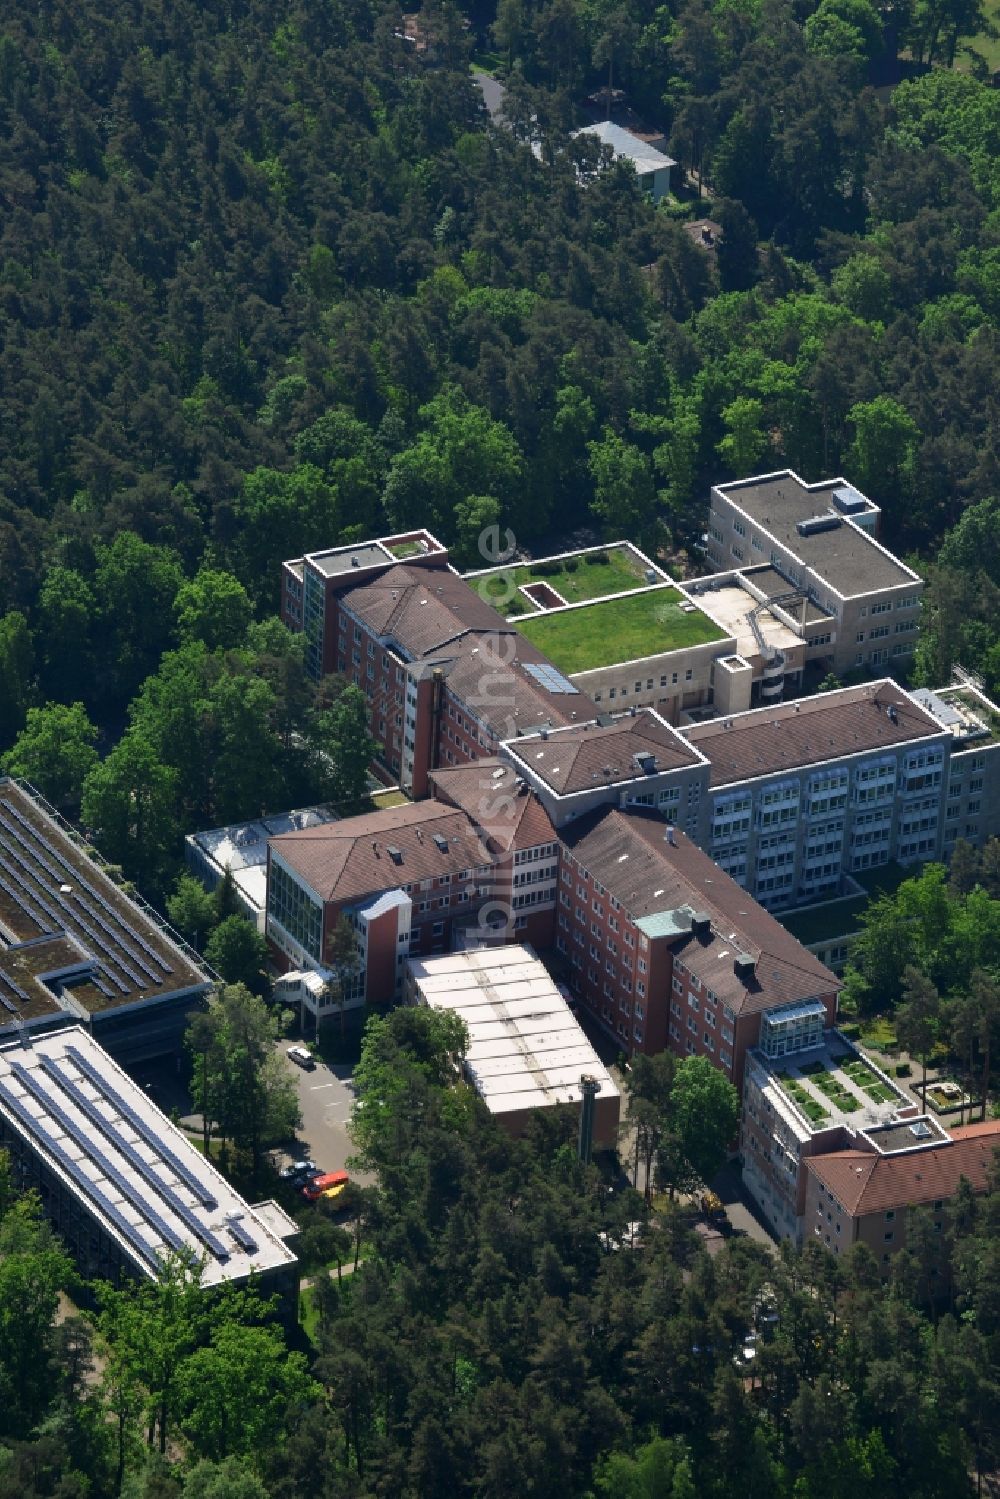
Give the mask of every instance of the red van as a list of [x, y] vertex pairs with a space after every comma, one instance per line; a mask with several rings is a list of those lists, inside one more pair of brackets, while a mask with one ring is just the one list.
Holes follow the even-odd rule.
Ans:
[[309, 1181], [302, 1189], [303, 1194], [308, 1201], [313, 1203], [333, 1189], [346, 1187], [350, 1177], [346, 1171], [341, 1170], [318, 1176]]

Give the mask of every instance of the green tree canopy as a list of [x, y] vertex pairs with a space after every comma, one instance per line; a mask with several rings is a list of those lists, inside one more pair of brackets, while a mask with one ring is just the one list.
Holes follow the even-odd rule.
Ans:
[[228, 984], [243, 984], [253, 993], [262, 993], [266, 982], [264, 967], [267, 956], [267, 942], [251, 921], [241, 914], [233, 914], [221, 920], [204, 942], [204, 956]]
[[244, 644], [252, 612], [250, 599], [240, 583], [231, 573], [203, 566], [194, 578], [181, 585], [174, 602], [178, 636], [182, 642], [200, 641], [210, 650], [235, 648]]
[[73, 807], [79, 804], [85, 779], [97, 762], [95, 745], [97, 730], [90, 720], [82, 703], [76, 702], [70, 705], [55, 703], [27, 710], [26, 725], [2, 760], [3, 768], [9, 774], [27, 779], [52, 802], [59, 806]]

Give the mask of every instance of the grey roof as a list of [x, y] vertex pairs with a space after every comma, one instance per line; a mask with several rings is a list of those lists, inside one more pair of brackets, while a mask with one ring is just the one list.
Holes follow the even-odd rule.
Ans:
[[572, 132], [574, 138], [584, 135], [593, 135], [603, 144], [609, 146], [616, 156], [632, 161], [638, 176], [645, 175], [677, 165], [674, 160], [621, 126], [606, 120], [594, 125], [589, 125]]
[[392, 560], [385, 548], [378, 542], [368, 542], [352, 547], [331, 549], [325, 552], [311, 553], [308, 561], [325, 576], [329, 577], [343, 574], [381, 564], [386, 564]]
[[[719, 492], [743, 510], [765, 532], [790, 551], [807, 568], [845, 598], [917, 581], [916, 575], [880, 547], [869, 535], [848, 521], [833, 503], [834, 493], [845, 486], [842, 478], [809, 487], [790, 470], [772, 476], [716, 486]], [[836, 525], [817, 534], [802, 536], [797, 529], [797, 523], [826, 513], [838, 520]]]

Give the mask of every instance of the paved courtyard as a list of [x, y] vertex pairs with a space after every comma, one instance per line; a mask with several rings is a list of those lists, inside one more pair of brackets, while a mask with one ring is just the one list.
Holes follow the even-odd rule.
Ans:
[[[315, 1068], [307, 1072], [290, 1061], [285, 1063], [296, 1084], [303, 1119], [296, 1155], [311, 1157], [324, 1172], [344, 1169], [354, 1148], [348, 1133], [348, 1128], [354, 1096], [351, 1080], [351, 1066], [344, 1064], [328, 1064], [317, 1059]], [[364, 1184], [372, 1179], [363, 1173], [354, 1172], [353, 1177]], [[279, 1052], [286, 1053], [291, 1042], [284, 1040], [276, 1044]], [[286, 1152], [281, 1158], [282, 1162], [289, 1158]]]

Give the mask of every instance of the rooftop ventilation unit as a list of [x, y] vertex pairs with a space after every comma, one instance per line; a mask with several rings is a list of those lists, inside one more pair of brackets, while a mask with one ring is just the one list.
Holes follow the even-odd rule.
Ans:
[[755, 962], [751, 956], [738, 952], [734, 957], [734, 974], [744, 983], [748, 982], [753, 978], [755, 971]]
[[437, 848], [442, 852], [448, 852], [448, 841], [446, 837], [438, 832], [433, 835], [433, 840]]
[[852, 486], [846, 485], [835, 489], [832, 496], [832, 502], [841, 513], [847, 515], [853, 515], [868, 508], [869, 502], [863, 495]]
[[910, 1133], [919, 1140], [927, 1139], [932, 1137], [933, 1132], [929, 1124], [924, 1120], [918, 1120], [910, 1126]]
[[655, 773], [656, 769], [656, 757], [652, 752], [646, 751], [639, 751], [634, 756], [634, 762], [636, 766], [642, 773], [647, 775]]
[[802, 520], [796, 523], [796, 530], [800, 536], [806, 537], [837, 529], [842, 525], [841, 518], [833, 513], [823, 514]]
[[709, 936], [711, 932], [711, 924], [709, 915], [702, 911], [696, 911], [692, 913], [691, 922], [691, 929], [693, 934], [701, 936]]
[[397, 865], [402, 865], [403, 861], [403, 855], [401, 850], [395, 846], [388, 846], [387, 851], [393, 863]]

